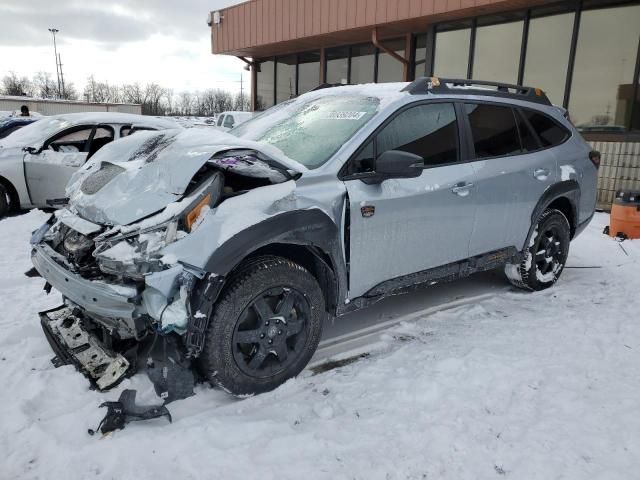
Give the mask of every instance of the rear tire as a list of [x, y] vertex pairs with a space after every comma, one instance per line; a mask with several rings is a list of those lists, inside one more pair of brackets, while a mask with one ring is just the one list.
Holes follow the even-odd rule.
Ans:
[[230, 280], [229, 286], [214, 308], [206, 334], [205, 346], [199, 360], [199, 368], [210, 383], [221, 388], [234, 395], [251, 395], [270, 391], [301, 372], [313, 355], [319, 342], [326, 313], [324, 297], [316, 279], [305, 269], [299, 265], [281, 257], [265, 256], [251, 262]]
[[10, 208], [9, 195], [5, 186], [0, 184], [0, 219], [4, 218], [9, 212]]
[[523, 259], [519, 264], [506, 264], [505, 273], [510, 282], [516, 287], [532, 291], [539, 291], [551, 287], [556, 283], [562, 272], [568, 256], [570, 241], [570, 225], [565, 215], [558, 210], [550, 209], [543, 212], [536, 225]]

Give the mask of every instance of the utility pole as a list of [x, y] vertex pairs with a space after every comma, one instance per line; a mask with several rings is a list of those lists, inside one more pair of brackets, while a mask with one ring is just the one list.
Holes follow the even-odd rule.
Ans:
[[60, 73], [60, 78], [62, 90], [62, 94], [61, 97], [64, 98], [65, 98], [65, 89], [63, 72], [60, 53], [59, 55], [58, 53], [58, 61]]
[[244, 111], [244, 107], [243, 90], [243, 76], [241, 72], [240, 87], [240, 107], [241, 111]]
[[60, 32], [59, 31], [59, 30], [55, 28], [49, 28], [48, 31], [52, 33], [54, 46], [54, 51], [56, 67], [57, 80], [58, 90], [58, 94], [59, 98], [62, 95], [60, 75], [59, 66], [59, 58], [57, 52], [56, 37], [56, 33]]

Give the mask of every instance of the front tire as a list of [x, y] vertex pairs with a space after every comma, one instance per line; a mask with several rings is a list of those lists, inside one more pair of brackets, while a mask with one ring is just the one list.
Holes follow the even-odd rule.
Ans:
[[320, 340], [324, 320], [326, 316], [324, 296], [316, 280], [305, 268], [282, 257], [264, 256], [251, 262], [230, 280], [230, 284], [215, 307], [206, 334], [206, 343], [199, 360], [199, 367], [210, 383], [236, 395], [252, 395], [272, 390], [301, 372], [313, 355]]
[[504, 269], [508, 279], [515, 287], [533, 291], [539, 291], [553, 286], [559, 278], [564, 268], [568, 255], [571, 235], [569, 222], [564, 214], [558, 210], [548, 208], [540, 217], [531, 238], [523, 260], [518, 264], [507, 264]]

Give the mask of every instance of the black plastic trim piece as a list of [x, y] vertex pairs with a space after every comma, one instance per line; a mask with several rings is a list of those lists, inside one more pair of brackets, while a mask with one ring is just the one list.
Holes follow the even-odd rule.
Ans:
[[[472, 94], [486, 96], [492, 96], [502, 98], [516, 99], [548, 106], [553, 106], [545, 92], [539, 89], [532, 87], [497, 82], [463, 79], [457, 79], [433, 77], [424, 77], [417, 79], [402, 90], [407, 92], [412, 95], [441, 94], [467, 95]], [[455, 89], [460, 86], [471, 87], [476, 86], [481, 86], [495, 87], [495, 90], [467, 88], [463, 89]], [[449, 83], [453, 87], [448, 87]]]
[[305, 246], [320, 251], [330, 259], [337, 294], [337, 298], [339, 303], [346, 298], [347, 286], [347, 277], [345, 261], [342, 252], [342, 237], [338, 228], [335, 224], [325, 213], [318, 209], [311, 209], [285, 212], [247, 228], [232, 237], [218, 248], [214, 252], [207, 261], [204, 269], [208, 272], [227, 277], [246, 258], [261, 248], [276, 244]]
[[530, 239], [536, 227], [538, 219], [550, 204], [554, 201], [562, 197], [567, 198], [571, 204], [573, 216], [573, 222], [569, 219], [571, 228], [574, 233], [571, 239], [575, 238], [575, 232], [577, 231], [578, 213], [578, 206], [580, 202], [580, 184], [575, 180], [566, 180], [555, 184], [549, 187], [544, 193], [539, 200], [531, 215], [531, 226], [524, 244], [522, 250], [526, 250]]
[[508, 247], [448, 264], [388, 280], [376, 285], [362, 296], [351, 300], [350, 304], [342, 305], [337, 314], [342, 315], [371, 305], [390, 295], [405, 293], [436, 283], [448, 282], [467, 277], [475, 273], [494, 269], [519, 258], [519, 253], [516, 247]]

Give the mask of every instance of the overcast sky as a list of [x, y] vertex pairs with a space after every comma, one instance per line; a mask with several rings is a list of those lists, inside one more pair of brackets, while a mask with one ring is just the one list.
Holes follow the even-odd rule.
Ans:
[[249, 74], [241, 68], [245, 65], [235, 57], [211, 55], [210, 30], [206, 23], [207, 12], [240, 2], [231, 0], [0, 0], [0, 78], [10, 71], [30, 77], [38, 71], [49, 71], [55, 81], [55, 65], [52, 38], [47, 28], [54, 27], [60, 30], [57, 36], [58, 51], [61, 55], [65, 80], [74, 82], [78, 90], [82, 89], [88, 76], [92, 74], [99, 80], [111, 83], [156, 82], [175, 91], [222, 88], [239, 92], [241, 72], [245, 81], [249, 82]]

